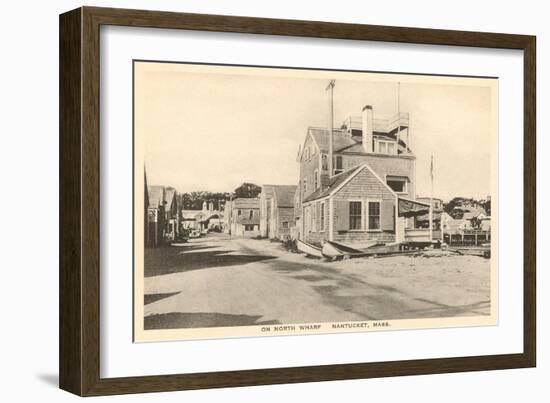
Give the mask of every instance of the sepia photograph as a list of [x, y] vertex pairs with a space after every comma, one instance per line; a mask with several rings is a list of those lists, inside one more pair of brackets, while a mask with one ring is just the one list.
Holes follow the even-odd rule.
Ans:
[[135, 60], [133, 68], [134, 130], [134, 206], [134, 341], [153, 341], [311, 334], [467, 326], [488, 326], [497, 324], [498, 177], [497, 118], [498, 79], [494, 77], [468, 77], [189, 63], [164, 61]]

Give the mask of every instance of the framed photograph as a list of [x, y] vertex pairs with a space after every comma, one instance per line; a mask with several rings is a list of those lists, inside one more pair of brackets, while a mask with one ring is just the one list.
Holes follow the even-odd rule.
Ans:
[[60, 388], [82, 396], [534, 367], [536, 362], [535, 257], [536, 253], [535, 36], [84, 7], [60, 15]]

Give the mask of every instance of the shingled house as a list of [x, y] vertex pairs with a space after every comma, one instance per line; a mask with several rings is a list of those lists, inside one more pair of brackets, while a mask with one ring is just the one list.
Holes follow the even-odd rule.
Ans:
[[297, 186], [293, 185], [263, 185], [260, 195], [260, 235], [272, 239], [284, 240], [289, 238], [295, 226], [295, 211], [294, 200]]
[[273, 196], [271, 200], [269, 232], [269, 238], [283, 240], [290, 238], [292, 230], [295, 226], [294, 209], [294, 197], [297, 186], [293, 185], [286, 185], [282, 186], [273, 186]]
[[165, 188], [162, 186], [148, 186], [148, 190], [147, 225], [147, 229], [145, 239], [145, 247], [155, 247], [160, 245], [163, 240], [164, 230], [166, 221], [165, 208]]
[[234, 236], [249, 237], [260, 236], [260, 198], [237, 198], [231, 201], [228, 201], [225, 205], [224, 217], [229, 233]]
[[179, 210], [177, 196], [177, 190], [171, 187], [166, 187], [164, 192], [165, 210], [165, 231], [164, 235], [166, 239], [174, 240], [178, 237], [179, 231]]
[[408, 114], [401, 113], [388, 119], [375, 119], [372, 107], [368, 105], [363, 108], [361, 117], [351, 117], [345, 120], [341, 127], [332, 129], [312, 127], [308, 128], [305, 139], [298, 156], [300, 175], [296, 198], [299, 238], [308, 242], [317, 244], [326, 239], [353, 244], [376, 240], [382, 243], [402, 242], [411, 237], [418, 239], [429, 238], [428, 231], [414, 227], [414, 216], [427, 213], [430, 205], [416, 200], [415, 156], [407, 144], [409, 123]]

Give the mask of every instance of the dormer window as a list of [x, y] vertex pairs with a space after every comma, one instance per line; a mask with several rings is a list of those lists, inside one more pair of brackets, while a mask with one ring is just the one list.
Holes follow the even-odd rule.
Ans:
[[393, 155], [397, 154], [396, 153], [396, 142], [394, 141], [376, 140], [376, 145], [375, 149], [377, 153]]
[[386, 182], [387, 184], [394, 192], [399, 193], [406, 193], [408, 192], [407, 188], [407, 184], [409, 180], [408, 177], [402, 176], [392, 176], [388, 175], [386, 178]]

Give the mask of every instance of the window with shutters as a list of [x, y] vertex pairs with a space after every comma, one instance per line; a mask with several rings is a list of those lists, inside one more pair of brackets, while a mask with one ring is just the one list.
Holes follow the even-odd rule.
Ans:
[[368, 229], [371, 230], [379, 230], [380, 228], [380, 202], [376, 201], [369, 201], [368, 204]]
[[252, 219], [253, 217], [253, 210], [249, 210], [249, 219]]
[[358, 201], [349, 202], [349, 230], [358, 230], [362, 229], [362, 202]]

